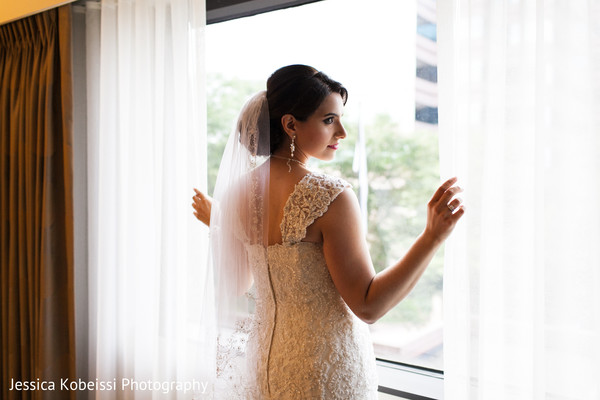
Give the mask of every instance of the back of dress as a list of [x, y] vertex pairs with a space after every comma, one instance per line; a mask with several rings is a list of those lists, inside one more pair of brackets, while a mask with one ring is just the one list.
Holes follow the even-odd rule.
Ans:
[[373, 350], [367, 326], [354, 315], [346, 305], [334, 285], [326, 265], [321, 244], [302, 242], [306, 234], [306, 228], [325, 213], [331, 203], [349, 184], [345, 181], [320, 174], [309, 173], [296, 186], [286, 203], [281, 228], [283, 243], [269, 246], [266, 253], [257, 246], [251, 250], [252, 267], [255, 282], [256, 300], [255, 322], [250, 337], [248, 352], [249, 367], [256, 375], [255, 397], [281, 399], [377, 399], [377, 382]]

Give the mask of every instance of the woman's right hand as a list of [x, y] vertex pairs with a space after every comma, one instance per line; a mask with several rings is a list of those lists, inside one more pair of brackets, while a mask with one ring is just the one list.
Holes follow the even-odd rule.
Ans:
[[435, 241], [441, 243], [451, 234], [457, 222], [465, 214], [465, 209], [460, 198], [453, 198], [459, 193], [463, 191], [459, 186], [455, 186], [458, 178], [455, 177], [448, 180], [441, 185], [434, 194], [428, 204], [427, 219], [427, 224], [425, 230], [425, 234], [429, 236]]
[[195, 193], [196, 193], [193, 197], [193, 201], [192, 206], [194, 209], [194, 214], [199, 221], [203, 222], [206, 226], [210, 226], [210, 218], [212, 206], [212, 198], [209, 196], [204, 194], [195, 188], [194, 189]]

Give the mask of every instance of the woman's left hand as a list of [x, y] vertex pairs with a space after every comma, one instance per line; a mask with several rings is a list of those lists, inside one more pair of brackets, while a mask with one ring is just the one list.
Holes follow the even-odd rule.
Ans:
[[193, 197], [193, 201], [192, 206], [194, 209], [194, 214], [199, 221], [203, 222], [206, 226], [210, 226], [210, 218], [212, 206], [212, 199], [210, 196], [206, 195], [195, 188], [194, 189], [195, 193], [196, 193]]
[[456, 186], [457, 178], [451, 178], [442, 184], [435, 193], [428, 204], [427, 221], [425, 232], [437, 242], [442, 242], [450, 235], [459, 219], [465, 214], [465, 208], [460, 198], [453, 198], [459, 193], [463, 191], [459, 186]]

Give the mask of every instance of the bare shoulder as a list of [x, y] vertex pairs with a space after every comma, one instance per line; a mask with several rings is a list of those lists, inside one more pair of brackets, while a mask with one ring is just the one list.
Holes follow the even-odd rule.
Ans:
[[339, 235], [345, 236], [352, 233], [356, 229], [362, 230], [361, 224], [360, 211], [357, 198], [354, 192], [349, 186], [343, 189], [331, 203], [327, 211], [321, 219], [321, 229], [325, 240], [328, 232], [339, 237]]
[[337, 196], [332, 202], [329, 207], [328, 214], [332, 216], [334, 215], [338, 216], [347, 215], [348, 213], [352, 213], [358, 209], [358, 201], [356, 196], [353, 190], [349, 187], [345, 187]]

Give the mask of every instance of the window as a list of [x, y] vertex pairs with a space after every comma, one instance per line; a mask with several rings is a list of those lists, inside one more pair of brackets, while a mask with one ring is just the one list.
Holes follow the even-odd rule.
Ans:
[[417, 21], [417, 30], [418, 34], [427, 38], [433, 41], [437, 41], [437, 33], [436, 26], [435, 22], [429, 20], [418, 14]]
[[430, 65], [422, 62], [418, 62], [416, 73], [417, 77], [425, 80], [430, 82], [437, 83], [437, 66]]
[[[311, 162], [310, 168], [344, 177], [352, 183], [360, 198], [360, 191], [367, 189], [366, 215], [370, 251], [377, 270], [385, 268], [400, 258], [424, 227], [427, 202], [439, 182], [437, 131], [437, 73], [434, 0], [420, 0], [414, 3], [391, 0], [377, 0], [369, 3], [328, 0], [302, 6], [209, 25], [207, 29], [208, 112], [209, 118], [209, 191], [212, 191], [225, 141], [242, 104], [252, 94], [264, 88], [266, 79], [277, 67], [297, 63], [312, 65], [344, 84], [349, 89], [349, 100], [345, 110], [344, 122], [348, 134], [332, 163]], [[433, 375], [442, 368], [442, 256], [439, 252], [418, 285], [402, 303], [371, 327], [377, 357], [384, 360], [430, 368]], [[361, 187], [358, 177], [361, 151], [366, 152], [368, 187]]]

